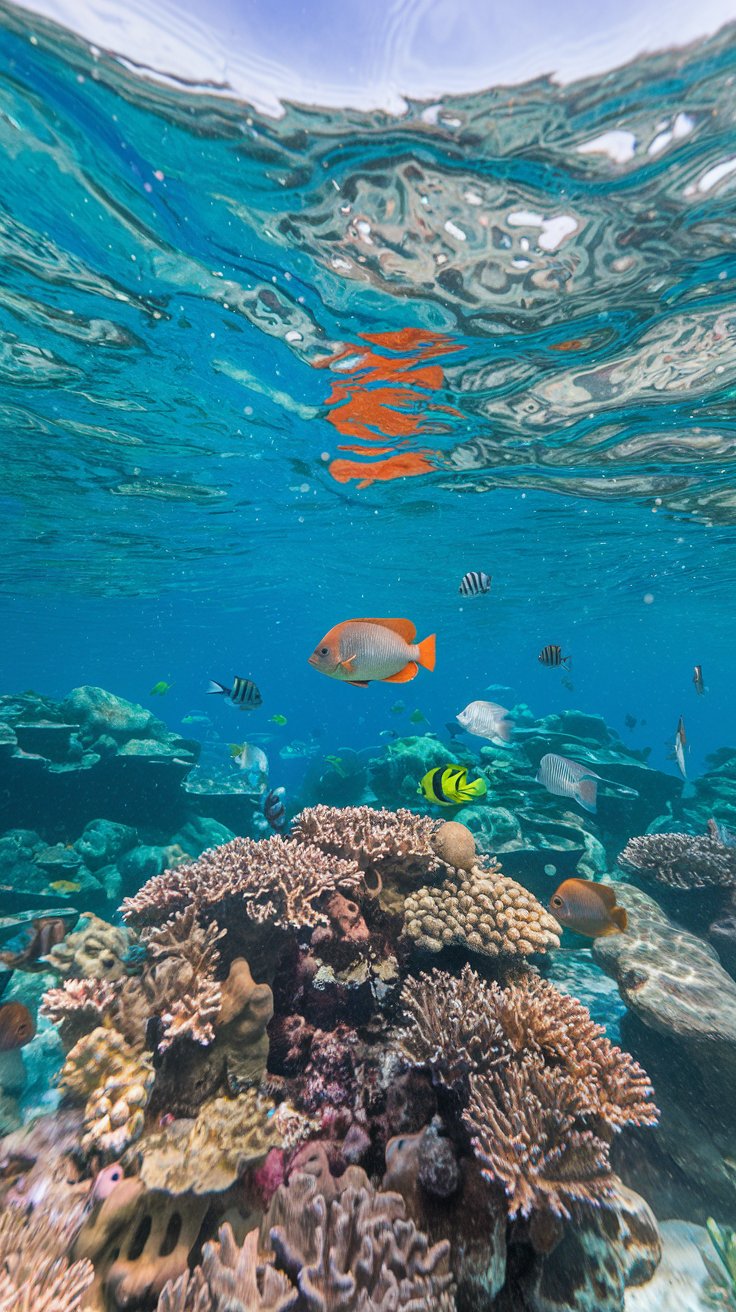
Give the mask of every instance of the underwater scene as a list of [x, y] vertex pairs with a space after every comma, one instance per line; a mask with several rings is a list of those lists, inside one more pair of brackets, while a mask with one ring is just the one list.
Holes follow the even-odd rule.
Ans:
[[736, 1305], [736, 26], [564, 85], [548, 78], [376, 112], [289, 104], [271, 116], [221, 91], [152, 78], [49, 21], [0, 2], [0, 383], [0, 1312], [704, 1312]]

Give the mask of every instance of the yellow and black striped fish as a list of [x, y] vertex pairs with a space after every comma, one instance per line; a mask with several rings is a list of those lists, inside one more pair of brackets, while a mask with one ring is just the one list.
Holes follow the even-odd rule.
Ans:
[[445, 806], [458, 806], [484, 796], [487, 790], [486, 781], [481, 778], [468, 782], [466, 767], [454, 765], [443, 767], [437, 767], [428, 771], [422, 779], [417, 792], [423, 795], [428, 801]]
[[548, 667], [556, 667], [563, 665], [569, 669], [571, 656], [563, 656], [560, 645], [550, 644], [544, 646], [538, 657], [539, 662]]

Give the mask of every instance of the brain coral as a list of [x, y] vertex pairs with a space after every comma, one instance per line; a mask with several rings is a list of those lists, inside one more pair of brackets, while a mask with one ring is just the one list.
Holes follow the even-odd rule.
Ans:
[[526, 956], [559, 946], [559, 926], [532, 894], [521, 885], [503, 875], [499, 865], [494, 862], [487, 870], [475, 865], [469, 873], [454, 869], [438, 888], [426, 887], [407, 897], [405, 904], [405, 933], [424, 949], [435, 953], [452, 943], [492, 958], [505, 954]]
[[132, 897], [123, 902], [123, 914], [128, 921], [137, 924], [161, 924], [174, 913], [190, 906], [198, 913], [212, 914], [220, 908], [242, 915], [244, 911], [252, 922], [287, 930], [310, 927], [327, 922], [323, 906], [329, 895], [337, 891], [357, 893], [362, 885], [362, 874], [355, 861], [329, 857], [320, 849], [275, 835], [269, 839], [257, 841], [241, 838], [207, 851], [195, 863], [178, 866], [152, 878]]

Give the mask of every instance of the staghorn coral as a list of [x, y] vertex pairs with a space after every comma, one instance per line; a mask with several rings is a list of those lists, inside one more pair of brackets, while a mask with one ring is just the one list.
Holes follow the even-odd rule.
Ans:
[[613, 1046], [582, 1004], [538, 976], [528, 975], [504, 988], [483, 980], [466, 964], [458, 978], [438, 969], [406, 981], [401, 1002], [412, 1023], [397, 1033], [398, 1049], [412, 1065], [428, 1067], [439, 1081], [449, 1086], [468, 1077], [487, 1074], [497, 1067], [533, 1063], [538, 1067], [561, 1071], [574, 1085], [583, 1114], [617, 1130], [626, 1125], [656, 1125], [658, 1112], [651, 1100], [653, 1090], [645, 1071], [629, 1054]]
[[401, 997], [402, 1006], [411, 1023], [397, 1033], [397, 1043], [402, 1056], [413, 1066], [425, 1066], [448, 1087], [467, 1077], [471, 1072], [485, 1073], [498, 1061], [503, 1049], [503, 1033], [497, 1014], [500, 1004], [501, 988], [495, 983], [487, 983], [466, 963], [458, 978], [437, 969], [406, 980]]
[[129, 944], [129, 935], [125, 930], [107, 923], [92, 913], [85, 913], [80, 922], [80, 927], [54, 946], [48, 954], [48, 960], [51, 967], [64, 977], [104, 979], [110, 981], [121, 979], [126, 974], [124, 960]]
[[713, 887], [736, 887], [736, 847], [724, 845], [719, 839], [716, 826], [710, 821], [707, 834], [697, 835], [674, 833], [658, 833], [631, 838], [619, 857], [619, 862], [624, 868], [641, 875], [651, 875], [659, 882], [676, 889], [685, 890]]
[[501, 1184], [507, 1196], [510, 1218], [548, 1212], [558, 1217], [570, 1219], [572, 1204], [583, 1202], [598, 1204], [613, 1194], [613, 1178], [606, 1143], [580, 1123], [586, 1107], [573, 1080], [560, 1069], [542, 1067], [531, 1061], [472, 1078], [470, 1103], [463, 1117], [472, 1138], [474, 1151], [488, 1179]]
[[271, 1148], [283, 1145], [281, 1123], [274, 1104], [253, 1088], [234, 1098], [218, 1098], [204, 1105], [196, 1119], [175, 1121], [159, 1132], [148, 1135], [136, 1145], [141, 1158], [140, 1177], [148, 1188], [165, 1190], [170, 1193], [207, 1194], [224, 1190], [236, 1181], [249, 1167], [262, 1161]]
[[[205, 1281], [201, 1268], [197, 1267], [192, 1271], [187, 1270], [175, 1280], [167, 1282], [160, 1294], [156, 1307], [156, 1312], [212, 1312], [213, 1306], [209, 1290]], [[242, 1312], [236, 1306], [235, 1312]]]
[[339, 808], [317, 805], [301, 812], [292, 823], [292, 835], [303, 843], [311, 844], [332, 855], [356, 861], [368, 877], [367, 884], [370, 891], [380, 891], [383, 880], [394, 877], [420, 881], [443, 868], [431, 840], [437, 828], [437, 821], [404, 809], [392, 811], [362, 806]]
[[84, 1119], [86, 1129], [81, 1141], [82, 1150], [90, 1154], [95, 1152], [107, 1160], [116, 1158], [141, 1135], [144, 1127], [144, 1116], [154, 1078], [153, 1068], [148, 1060], [129, 1046], [122, 1035], [113, 1029], [100, 1027], [82, 1037], [69, 1053], [59, 1078], [59, 1085], [63, 1096], [80, 1101], [86, 1100]]
[[160, 1019], [162, 1031], [157, 1047], [163, 1053], [178, 1039], [185, 1037], [203, 1045], [211, 1043], [215, 1035], [214, 1024], [222, 1004], [222, 990], [214, 975], [220, 959], [217, 943], [225, 936], [215, 921], [203, 928], [197, 924], [195, 909], [190, 907], [176, 914], [159, 929], [145, 931], [142, 937], [153, 964], [141, 975], [141, 986], [151, 1003], [151, 1009]]
[[494, 860], [486, 870], [476, 865], [468, 874], [455, 869], [439, 888], [425, 887], [407, 897], [405, 904], [405, 933], [424, 950], [436, 952], [449, 945], [456, 944], [491, 958], [505, 954], [526, 956], [559, 946], [559, 926], [530, 892], [521, 885], [503, 875], [500, 866]]
[[82, 1300], [93, 1279], [92, 1263], [85, 1260], [69, 1263], [67, 1256], [73, 1234], [63, 1220], [53, 1219], [39, 1207], [30, 1214], [15, 1208], [8, 1208], [0, 1214], [0, 1312], [77, 1312], [82, 1306]]
[[208, 917], [222, 907], [224, 913], [231, 909], [241, 916], [245, 913], [251, 922], [287, 931], [325, 923], [324, 901], [336, 891], [358, 893], [362, 884], [362, 874], [354, 860], [329, 859], [321, 849], [277, 836], [258, 841], [241, 838], [207, 851], [195, 862], [168, 870], [148, 881], [136, 895], [123, 901], [123, 914], [129, 922], [140, 925], [160, 924], [175, 912], [191, 905], [195, 912]]
[[301, 1296], [300, 1305], [321, 1312], [417, 1312], [424, 1308], [449, 1309], [448, 1242], [431, 1245], [425, 1234], [406, 1218], [404, 1202], [398, 1194], [377, 1192], [359, 1168], [349, 1167], [340, 1181], [298, 1173], [277, 1190], [262, 1228], [262, 1240], [271, 1242], [277, 1266], [294, 1282]]

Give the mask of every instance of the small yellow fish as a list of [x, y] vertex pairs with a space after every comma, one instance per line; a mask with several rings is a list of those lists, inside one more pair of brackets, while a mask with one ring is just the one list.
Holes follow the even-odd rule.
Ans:
[[82, 887], [80, 883], [73, 881], [62, 879], [48, 883], [49, 887], [55, 892], [61, 894], [71, 894], [79, 892]]
[[343, 758], [335, 755], [330, 755], [325, 757], [325, 761], [332, 766], [333, 770], [342, 778], [347, 778], [348, 771], [345, 768]]
[[287, 718], [282, 714], [274, 714], [269, 720], [279, 726], [285, 726], [287, 723]]
[[240, 756], [247, 746], [245, 743], [237, 744], [230, 743], [229, 746], [229, 754], [232, 759], [236, 759]]
[[150, 696], [163, 696], [169, 691], [172, 685], [164, 680], [159, 680], [153, 687], [150, 692]]

